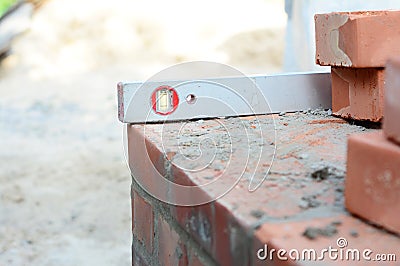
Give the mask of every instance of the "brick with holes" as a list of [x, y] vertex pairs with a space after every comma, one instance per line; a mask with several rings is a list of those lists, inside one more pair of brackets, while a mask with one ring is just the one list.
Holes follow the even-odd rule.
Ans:
[[388, 58], [395, 54], [400, 54], [400, 11], [371, 11], [349, 12], [337, 12], [326, 14], [319, 14], [315, 15], [316, 46], [316, 63], [320, 65], [329, 66], [338, 66], [358, 68], [367, 68], [384, 67]]
[[358, 69], [354, 68], [332, 67], [331, 73], [332, 77], [332, 110], [334, 114], [341, 117], [362, 120], [367, 120], [375, 122], [381, 121], [383, 117], [384, 102], [385, 70], [382, 68], [364, 68]]

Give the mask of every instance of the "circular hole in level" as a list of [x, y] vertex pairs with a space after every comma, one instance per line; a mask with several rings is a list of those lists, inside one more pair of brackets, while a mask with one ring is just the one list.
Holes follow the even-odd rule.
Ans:
[[195, 95], [194, 94], [190, 94], [186, 96], [186, 102], [190, 104], [194, 104], [195, 103], [197, 99]]

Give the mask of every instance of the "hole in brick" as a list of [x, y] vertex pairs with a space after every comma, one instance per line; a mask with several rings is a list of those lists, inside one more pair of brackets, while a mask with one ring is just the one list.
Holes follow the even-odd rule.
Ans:
[[342, 109], [350, 106], [349, 89], [349, 84], [343, 77], [342, 79], [340, 72], [343, 70], [339, 69], [334, 69], [333, 67], [331, 72], [332, 76], [332, 110], [334, 113], [339, 111]]

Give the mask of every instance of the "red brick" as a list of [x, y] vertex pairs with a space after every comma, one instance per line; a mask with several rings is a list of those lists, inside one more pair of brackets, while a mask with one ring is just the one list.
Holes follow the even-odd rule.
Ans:
[[244, 227], [235, 219], [233, 211], [218, 202], [214, 202], [192, 207], [187, 207], [175, 206], [171, 208], [173, 216], [182, 227], [186, 231], [221, 265], [247, 265], [248, 263], [247, 237]]
[[171, 213], [172, 215], [185, 231], [189, 233], [193, 239], [194, 239], [208, 252], [213, 255], [215, 250], [215, 227], [214, 216], [215, 211], [212, 203], [208, 203], [202, 205], [193, 207], [175, 206], [171, 207]]
[[338, 12], [326, 14], [319, 14], [315, 15], [316, 46], [316, 60], [317, 64], [328, 66], [341, 66], [359, 68], [384, 67], [388, 58], [396, 54], [400, 54], [400, 29], [398, 25], [400, 24], [400, 11], [366, 11], [364, 12]]
[[[178, 205], [188, 206], [197, 205], [204, 203], [210, 202], [214, 199], [205, 191], [200, 187], [201, 183], [197, 182], [199, 180], [195, 178], [189, 173], [186, 173], [181, 169], [175, 165], [172, 165], [170, 169], [171, 176], [170, 179], [174, 184], [178, 184], [179, 186], [170, 186], [168, 195], [170, 200], [175, 203], [178, 203]], [[190, 189], [182, 190], [181, 186], [185, 186]]]
[[248, 254], [249, 250], [248, 236], [246, 234], [245, 230], [236, 220], [232, 211], [221, 204], [215, 203], [215, 259], [222, 265], [240, 266], [245, 265], [249, 265], [249, 258]]
[[145, 246], [147, 250], [150, 254], [152, 253], [153, 245], [154, 230], [153, 226], [154, 222], [154, 215], [152, 206], [144, 199], [137, 193], [134, 193], [134, 219], [133, 223], [134, 223], [133, 233], [141, 243]]
[[385, 89], [386, 93], [385, 102], [384, 114], [385, 116], [383, 125], [383, 129], [386, 136], [400, 144], [400, 57], [390, 60], [387, 65], [386, 72], [386, 84]]
[[140, 126], [129, 125], [127, 126], [128, 146], [128, 150], [129, 166], [132, 174], [135, 179], [141, 186], [145, 190], [152, 196], [158, 199], [165, 199], [167, 192], [167, 185], [165, 182], [161, 182], [160, 177], [163, 178], [165, 173], [163, 156], [162, 152], [158, 149], [154, 143], [144, 136], [144, 128]]
[[177, 232], [160, 216], [158, 219], [159, 239], [159, 262], [163, 265], [167, 266], [171, 266], [175, 265], [184, 266], [188, 265], [188, 260], [186, 251], [186, 247], [183, 245]]
[[346, 118], [350, 118], [360, 120], [380, 121], [383, 117], [384, 99], [384, 90], [385, 82], [384, 78], [385, 70], [378, 68], [366, 68], [362, 69], [346, 68], [332, 67], [332, 110], [334, 114]]
[[352, 135], [348, 141], [347, 175], [345, 183], [345, 207], [352, 213], [364, 218], [389, 230], [400, 234], [400, 147], [387, 140], [381, 131], [371, 133]]
[[[127, 130], [128, 136], [128, 148], [129, 164], [132, 174], [135, 179], [141, 186], [145, 190], [154, 198], [167, 202], [178, 202], [182, 205], [192, 205], [200, 203], [210, 202], [213, 199], [199, 187], [197, 183], [190, 179], [186, 173], [173, 164], [169, 166], [167, 172], [167, 160], [166, 156], [172, 156], [175, 152], [167, 152], [165, 157], [161, 149], [156, 145], [163, 143], [161, 138], [157, 134], [160, 132], [154, 133], [151, 127], [143, 127], [139, 125], [129, 125]], [[181, 186], [191, 187], [184, 190]], [[170, 180], [165, 180], [167, 176]], [[175, 184], [182, 185], [177, 187]], [[151, 135], [152, 139], [147, 137]]]

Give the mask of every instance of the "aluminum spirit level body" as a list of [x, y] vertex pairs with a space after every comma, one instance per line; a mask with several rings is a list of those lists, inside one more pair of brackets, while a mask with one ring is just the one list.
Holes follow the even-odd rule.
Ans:
[[230, 77], [194, 80], [150, 81], [146, 82], [118, 83], [118, 105], [119, 121], [126, 123], [162, 122], [206, 118], [269, 114], [273, 113], [301, 111], [315, 108], [327, 109], [331, 108], [331, 81], [329, 73], [312, 72], [308, 73], [295, 73], [264, 76], [263, 75], [246, 77]]

